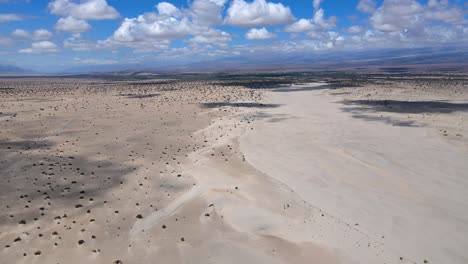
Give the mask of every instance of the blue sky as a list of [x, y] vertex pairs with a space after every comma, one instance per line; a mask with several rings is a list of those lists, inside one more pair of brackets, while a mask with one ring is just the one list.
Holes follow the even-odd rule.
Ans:
[[126, 1], [116, 0], [54, 0], [48, 1], [0, 0], [0, 64], [9, 64], [40, 71], [58, 71], [70, 68], [91, 65], [172, 63], [225, 58], [239, 56], [267, 56], [293, 53], [304, 54], [333, 50], [351, 50], [416, 47], [424, 46], [463, 45], [468, 43], [467, 2], [459, 0], [381, 0], [316, 0], [312, 1], [292, 0], [200, 0], [157, 1], [147, 0]]

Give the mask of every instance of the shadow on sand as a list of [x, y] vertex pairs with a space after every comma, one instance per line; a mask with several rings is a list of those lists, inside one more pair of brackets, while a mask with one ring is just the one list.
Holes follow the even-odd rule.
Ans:
[[229, 107], [248, 108], [276, 108], [282, 106], [279, 104], [271, 104], [253, 103], [246, 102], [246, 103], [225, 102], [214, 102], [212, 103], [205, 103], [201, 104], [202, 109], [203, 108], [210, 108]]
[[352, 117], [354, 118], [363, 120], [368, 121], [376, 121], [395, 126], [414, 127], [420, 127], [424, 125], [418, 124], [413, 120], [400, 120], [395, 118], [380, 116], [369, 115], [363, 114], [353, 114]]
[[[26, 140], [18, 141], [8, 141], [2, 140], [0, 146], [0, 224], [5, 226], [16, 225], [23, 221], [28, 224], [33, 223], [39, 220], [47, 222], [57, 220], [65, 214], [84, 214], [88, 210], [102, 204], [104, 196], [125, 181], [125, 176], [133, 172], [135, 167], [106, 160], [101, 157], [85, 155], [61, 155], [56, 148], [57, 143], [45, 140], [41, 141]], [[25, 224], [25, 230], [29, 226]]]
[[35, 141], [31, 140], [15, 141], [9, 141], [4, 140], [0, 141], [0, 149], [5, 150], [14, 150], [21, 151], [32, 150], [45, 149], [50, 147], [54, 145], [52, 142], [48, 141]]
[[410, 101], [388, 100], [345, 100], [343, 101], [337, 102], [346, 106], [341, 108], [343, 111], [351, 113], [353, 118], [355, 118], [367, 121], [378, 121], [395, 126], [419, 127], [425, 125], [419, 124], [413, 120], [403, 118], [401, 119], [394, 117], [383, 116], [377, 114], [387, 113], [410, 114], [437, 113], [444, 113], [446, 114], [459, 111], [468, 111], [468, 103], [454, 103], [439, 101]]
[[468, 103], [454, 103], [439, 101], [410, 101], [388, 100], [345, 100], [340, 102], [341, 103], [347, 106], [353, 106], [344, 108], [343, 110], [350, 112], [358, 110], [362, 111], [373, 112], [387, 112], [408, 114], [429, 113], [450, 113], [458, 111], [468, 111]]
[[[243, 81], [233, 82], [215, 83], [216, 85], [227, 86], [233, 86], [242, 87], [250, 89], [263, 89], [270, 90], [276, 92], [290, 92], [309, 91], [330, 89], [334, 89], [354, 87], [362, 87], [359, 84], [350, 82], [338, 82], [324, 83], [321, 85], [308, 85], [305, 83], [291, 83], [291, 81], [258, 81]], [[302, 86], [297, 87], [291, 86], [294, 84]]]
[[276, 88], [272, 88], [271, 91], [276, 92], [292, 92], [311, 91], [323, 90], [332, 89], [336, 89], [340, 88], [340, 87], [334, 84], [321, 84], [323, 85], [311, 86], [306, 86], [308, 85], [296, 87], [290, 86], [280, 86]]
[[151, 98], [156, 97], [161, 95], [159, 94], [121, 94], [117, 95], [120, 96], [131, 99], [138, 99]]

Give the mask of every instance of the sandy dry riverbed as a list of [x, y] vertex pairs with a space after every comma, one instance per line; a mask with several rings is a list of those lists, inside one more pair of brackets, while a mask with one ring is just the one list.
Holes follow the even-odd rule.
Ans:
[[[465, 209], [468, 205], [468, 152], [465, 139], [454, 134], [467, 132], [466, 112], [461, 111], [442, 114], [433, 114], [436, 121], [428, 120], [420, 113], [413, 114], [418, 109], [409, 105], [410, 118], [404, 111], [387, 111], [375, 109], [361, 108], [358, 104], [348, 103], [343, 95], [329, 95], [337, 92], [322, 89], [325, 85], [294, 86], [284, 90], [271, 92], [268, 102], [283, 106], [260, 112], [265, 120], [256, 124], [253, 129], [241, 138], [241, 149], [249, 163], [259, 170], [285, 185], [310, 205], [323, 211], [332, 218], [324, 221], [326, 226], [321, 231], [321, 237], [312, 239], [345, 253], [349, 258], [342, 263], [392, 263], [393, 254], [418, 263], [427, 260], [436, 263], [464, 263], [468, 261], [468, 256], [465, 249], [468, 244], [468, 213]], [[338, 226], [347, 231], [334, 237], [333, 232]], [[442, 135], [440, 126], [448, 133], [453, 135]], [[317, 235], [316, 230], [311, 230], [310, 236]]]

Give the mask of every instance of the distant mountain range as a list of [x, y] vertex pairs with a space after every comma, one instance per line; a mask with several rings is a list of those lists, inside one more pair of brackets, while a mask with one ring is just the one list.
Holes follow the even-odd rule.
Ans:
[[4, 74], [2, 75], [9, 74], [21, 74], [32, 73], [32, 71], [28, 70], [18, 67], [10, 65], [0, 64], [0, 74]]
[[328, 70], [341, 70], [348, 69], [352, 70], [367, 69], [417, 68], [421, 69], [425, 66], [431, 66], [428, 68], [443, 68], [448, 69], [449, 65], [453, 65], [455, 71], [458, 67], [462, 66], [465, 71], [468, 69], [468, 48], [420, 48], [418, 49], [384, 50], [364, 51], [342, 51], [326, 52], [303, 54], [281, 54], [257, 56], [225, 58], [209, 62], [194, 63], [186, 66], [186, 69], [229, 69], [235, 70], [260, 69], [282, 69], [286, 70], [291, 69]]
[[468, 72], [468, 47], [450, 47], [400, 49], [376, 50], [342, 51], [334, 51], [307, 53], [282, 54], [258, 53], [254, 55], [225, 57], [209, 60], [203, 60], [187, 63], [180, 62], [166, 63], [148, 62], [140, 64], [119, 64], [77, 67], [68, 69], [65, 73], [75, 73], [136, 72], [140, 71], [154, 73], [183, 72], [209, 72], [232, 71], [238, 72], [247, 71], [270, 71], [293, 70], [340, 70], [363, 71], [388, 71], [392, 72], [416, 70], [421, 71], [453, 71]]
[[[457, 72], [468, 72], [468, 47], [451, 46], [446, 47], [375, 50], [331, 51], [300, 53], [281, 53], [273, 54], [269, 52], [219, 58], [210, 60], [200, 60], [192, 59], [191, 62], [175, 61], [170, 62], [166, 61], [149, 61], [138, 64], [126, 64], [90, 65], [70, 68], [54, 74], [80, 74], [91, 73], [132, 74], [136, 73], [143, 74], [178, 73], [191, 72], [195, 73], [212, 72], [238, 72], [261, 71], [292, 71], [296, 70], [329, 71], [367, 71], [376, 72], [434, 71]], [[32, 71], [9, 65], [0, 65], [0, 74], [4, 75], [13, 74], [33, 74]]]

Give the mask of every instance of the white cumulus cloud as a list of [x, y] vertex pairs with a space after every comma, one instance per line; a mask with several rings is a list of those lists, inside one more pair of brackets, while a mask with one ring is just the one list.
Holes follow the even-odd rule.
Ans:
[[191, 3], [189, 14], [193, 21], [197, 24], [207, 26], [218, 24], [222, 23], [222, 14], [223, 8], [227, 0], [195, 0]]
[[287, 26], [286, 29], [287, 32], [295, 32], [297, 33], [310, 31], [314, 29], [314, 27], [310, 19], [306, 19], [302, 18], [301, 19], [292, 24]]
[[156, 9], [157, 8], [159, 14], [164, 15], [173, 16], [177, 16], [181, 14], [180, 10], [172, 4], [167, 2], [161, 2], [156, 5]]
[[79, 19], [88, 20], [94, 20], [115, 19], [119, 17], [119, 14], [115, 8], [109, 5], [106, 0], [84, 0], [77, 2], [69, 0], [55, 0], [48, 4], [49, 9], [52, 14], [64, 16], [71, 16]]
[[190, 42], [195, 43], [207, 43], [214, 44], [222, 46], [226, 45], [224, 44], [231, 41], [231, 37], [229, 33], [220, 30], [214, 29], [213, 30], [212, 28], [205, 32], [201, 32], [191, 39], [190, 38]]
[[35, 54], [54, 53], [59, 51], [59, 50], [58, 46], [54, 43], [49, 41], [39, 41], [41, 42], [36, 42], [32, 43], [30, 48], [22, 49], [21, 48], [18, 52], [20, 53], [31, 54]]
[[264, 27], [259, 29], [254, 28], [249, 30], [245, 35], [245, 38], [251, 40], [262, 40], [274, 38], [277, 36], [274, 33], [270, 32]]
[[310, 19], [305, 19], [303, 18], [288, 26], [284, 29], [288, 32], [298, 33], [311, 31], [316, 30], [327, 30], [331, 29], [335, 27], [337, 22], [337, 18], [333, 16], [325, 19], [325, 12], [320, 6], [322, 0], [314, 0], [313, 7], [314, 5], [314, 16]]
[[383, 2], [383, 3], [370, 18], [370, 22], [373, 27], [379, 31], [388, 32], [398, 31], [407, 28], [414, 27], [420, 25], [423, 21], [421, 15], [425, 8], [418, 2], [414, 0], [387, 0]]
[[167, 39], [176, 39], [192, 32], [192, 24], [188, 18], [178, 18], [155, 14], [156, 13], [147, 13], [136, 18], [126, 18], [118, 29], [114, 33], [113, 38], [118, 41], [125, 42], [145, 41]]
[[61, 18], [59, 19], [54, 28], [60, 31], [72, 33], [80, 33], [85, 32], [91, 29], [91, 26], [84, 20], [73, 18], [75, 17], [67, 16], [69, 17]]
[[17, 29], [13, 31], [11, 35], [14, 37], [27, 39], [31, 39], [36, 41], [43, 40], [48, 40], [52, 38], [53, 34], [47, 30], [45, 29], [40, 29], [32, 31], [29, 31], [21, 29]]
[[456, 44], [460, 45], [467, 42], [466, 27], [467, 22], [463, 8], [457, 1], [452, 2], [447, 0], [429, 0], [423, 3], [416, 0], [384, 0], [371, 14], [369, 20], [369, 27], [365, 26], [359, 30], [355, 27], [351, 27], [347, 31], [352, 34], [347, 41], [349, 46], [355, 48], [420, 47], [425, 47], [447, 43]]
[[347, 30], [348, 32], [353, 34], [358, 33], [360, 33], [364, 31], [364, 28], [361, 26], [356, 25], [349, 27]]
[[68, 38], [63, 41], [63, 47], [75, 51], [87, 51], [92, 50], [97, 48], [95, 43], [91, 42], [93, 41], [82, 39], [83, 38], [70, 37], [72, 38]]
[[73, 59], [73, 63], [75, 64], [92, 65], [105, 65], [114, 64], [118, 63], [118, 61], [113, 59], [105, 59], [87, 58], [82, 58], [76, 57]]
[[0, 46], [11, 46], [15, 44], [15, 40], [12, 39], [12, 38], [0, 35]]
[[314, 0], [313, 2], [313, 6], [315, 10], [318, 10], [320, 7], [322, 0]]
[[229, 7], [227, 11], [227, 16], [224, 21], [228, 24], [243, 27], [262, 26], [266, 26], [284, 24], [288, 23], [294, 20], [294, 17], [289, 7], [284, 6], [282, 3], [273, 3], [262, 0], [254, 0], [253, 2], [249, 3], [242, 0], [234, 0]]
[[459, 7], [451, 7], [448, 1], [444, 0], [440, 1], [434, 0], [430, 0], [427, 5], [424, 5], [415, 0], [385, 0], [379, 8], [374, 12], [370, 18], [370, 24], [376, 29], [383, 32], [392, 32], [412, 30], [416, 33], [421, 33], [428, 24], [435, 21], [450, 24], [462, 24], [466, 23], [463, 10]]
[[357, 7], [358, 10], [364, 13], [372, 13], [375, 11], [376, 7], [376, 1], [374, 0], [360, 0]]
[[0, 23], [5, 22], [20, 21], [24, 20], [25, 16], [23, 15], [17, 14], [13, 14], [9, 13], [11, 14], [0, 14]]
[[134, 18], [125, 18], [118, 29], [107, 40], [99, 41], [99, 46], [117, 47], [121, 45], [134, 48], [145, 51], [156, 50], [167, 48], [173, 40], [191, 37], [188, 41], [193, 44], [203, 44], [226, 45], [227, 42], [231, 41], [231, 37], [229, 33], [213, 28], [214, 25], [222, 23], [222, 10], [227, 0], [194, 0], [187, 9], [181, 9], [167, 2], [162, 2], [156, 5], [157, 12], [151, 12], [145, 13]]

